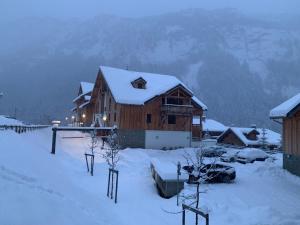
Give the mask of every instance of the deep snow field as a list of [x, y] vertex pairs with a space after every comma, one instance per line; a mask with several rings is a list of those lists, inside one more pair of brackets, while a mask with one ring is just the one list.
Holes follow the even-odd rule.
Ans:
[[[155, 150], [127, 149], [121, 152], [121, 160], [118, 167], [120, 174], [118, 204], [107, 198], [106, 194], [108, 170], [105, 161], [97, 154], [94, 178], [87, 173], [83, 154], [88, 149], [89, 139], [86, 135], [76, 132], [58, 133], [57, 148], [57, 155], [50, 155], [51, 141], [51, 128], [23, 134], [17, 134], [11, 131], [0, 131], [0, 225], [7, 225], [92, 225], [96, 224], [109, 225], [181, 225], [181, 217], [180, 208], [176, 206], [176, 197], [169, 199], [164, 199], [158, 196], [155, 185], [151, 177], [149, 165], [152, 158], [168, 162], [184, 161], [183, 156], [184, 150], [163, 151]], [[281, 155], [277, 153], [275, 162], [257, 162], [245, 165], [233, 163], [237, 173], [237, 177], [234, 183], [226, 184], [201, 184], [201, 190], [207, 192], [201, 194], [200, 204], [210, 212], [210, 225], [300, 225], [300, 178], [292, 175], [282, 169]], [[193, 224], [193, 217], [189, 213], [188, 224]], [[193, 190], [193, 187], [186, 185], [185, 191]], [[71, 136], [84, 137], [82, 138], [62, 138]]]

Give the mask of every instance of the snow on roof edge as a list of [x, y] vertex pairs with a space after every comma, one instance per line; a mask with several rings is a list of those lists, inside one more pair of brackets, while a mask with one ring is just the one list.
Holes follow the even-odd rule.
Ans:
[[269, 115], [271, 119], [272, 118], [282, 118], [287, 116], [289, 112], [290, 112], [299, 105], [300, 105], [300, 93], [282, 103], [276, 107], [271, 110]]
[[[188, 88], [185, 84], [176, 77], [171, 75], [159, 74], [144, 72], [131, 71], [123, 69], [116, 68], [105, 66], [99, 66], [99, 69], [103, 75], [105, 80], [111, 91], [113, 97], [116, 102], [121, 104], [144, 105], [147, 101], [160, 95], [166, 92], [179, 85], [182, 85], [185, 89], [191, 93], [193, 101], [200, 106], [206, 111], [208, 109], [206, 105], [195, 96], [192, 90]], [[124, 97], [124, 95], [120, 97], [120, 94], [117, 92], [120, 92], [122, 88], [115, 88], [116, 85], [112, 83], [113, 78], [108, 76], [105, 72], [110, 73], [118, 72], [119, 73], [124, 73], [123, 76], [119, 76], [118, 82], [123, 82], [125, 87], [130, 84], [131, 86], [131, 82], [137, 79], [142, 78], [146, 81], [148, 86], [151, 90], [147, 89], [139, 90], [129, 86], [127, 91], [135, 94], [135, 96], [130, 96], [133, 98]], [[165, 85], [157, 85], [162, 87], [159, 87], [154, 88], [152, 82], [153, 83], [156, 82], [155, 84], [159, 84], [163, 83]], [[158, 83], [157, 81], [159, 77], [164, 81]], [[136, 100], [136, 95], [141, 96], [141, 99]], [[128, 80], [124, 79], [125, 75], [129, 77]], [[111, 76], [117, 77], [113, 73]], [[148, 94], [146, 93], [148, 90]]]

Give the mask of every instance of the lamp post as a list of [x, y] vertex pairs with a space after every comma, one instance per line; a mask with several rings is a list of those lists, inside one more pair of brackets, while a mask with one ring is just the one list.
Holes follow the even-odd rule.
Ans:
[[72, 124], [74, 127], [75, 120], [75, 116], [73, 114], [71, 118], [72, 120]]
[[106, 125], [107, 117], [106, 113], [104, 113], [102, 118], [104, 123], [104, 128]]
[[85, 125], [86, 118], [86, 114], [84, 112], [82, 115], [82, 122], [83, 120], [82, 125]]

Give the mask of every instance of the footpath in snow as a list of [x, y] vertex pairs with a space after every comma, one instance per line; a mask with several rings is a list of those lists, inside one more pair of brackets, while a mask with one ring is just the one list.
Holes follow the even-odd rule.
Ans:
[[[168, 151], [133, 149], [127, 149], [121, 152], [121, 160], [118, 167], [120, 172], [119, 201], [117, 205], [111, 200], [106, 197], [106, 193], [108, 170], [105, 161], [97, 154], [93, 178], [87, 172], [83, 154], [88, 148], [90, 139], [87, 135], [76, 132], [59, 133], [57, 143], [57, 155], [50, 155], [51, 141], [51, 129], [44, 129], [22, 134], [17, 134], [12, 131], [0, 131], [0, 224], [19, 225], [45, 224], [58, 225], [66, 224], [79, 225], [83, 224], [124, 225], [172, 225], [181, 224], [181, 214], [170, 214], [165, 211], [179, 212], [180, 208], [176, 207], [176, 197], [169, 199], [162, 199], [157, 193], [155, 185], [152, 179], [149, 166], [152, 159], [158, 159], [162, 162], [175, 163], [180, 161], [184, 164], [183, 153], [190, 149]], [[200, 188], [207, 191], [200, 196], [201, 207], [207, 208], [210, 214], [210, 224], [215, 225], [296, 225], [300, 224], [300, 178], [292, 175], [281, 168], [281, 155], [275, 155], [279, 159], [274, 162], [257, 162], [245, 165], [233, 163], [237, 173], [236, 182], [229, 184], [203, 184]], [[186, 185], [185, 191], [193, 190], [193, 187]], [[192, 215], [189, 215], [188, 221], [192, 222]], [[76, 136], [77, 138], [64, 138], [64, 137]]]

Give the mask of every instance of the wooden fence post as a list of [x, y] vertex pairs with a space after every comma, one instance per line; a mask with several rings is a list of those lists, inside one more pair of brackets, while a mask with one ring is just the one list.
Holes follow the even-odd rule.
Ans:
[[51, 154], [55, 154], [56, 150], [56, 134], [57, 130], [54, 128], [51, 130], [53, 131], [52, 140], [52, 149]]

